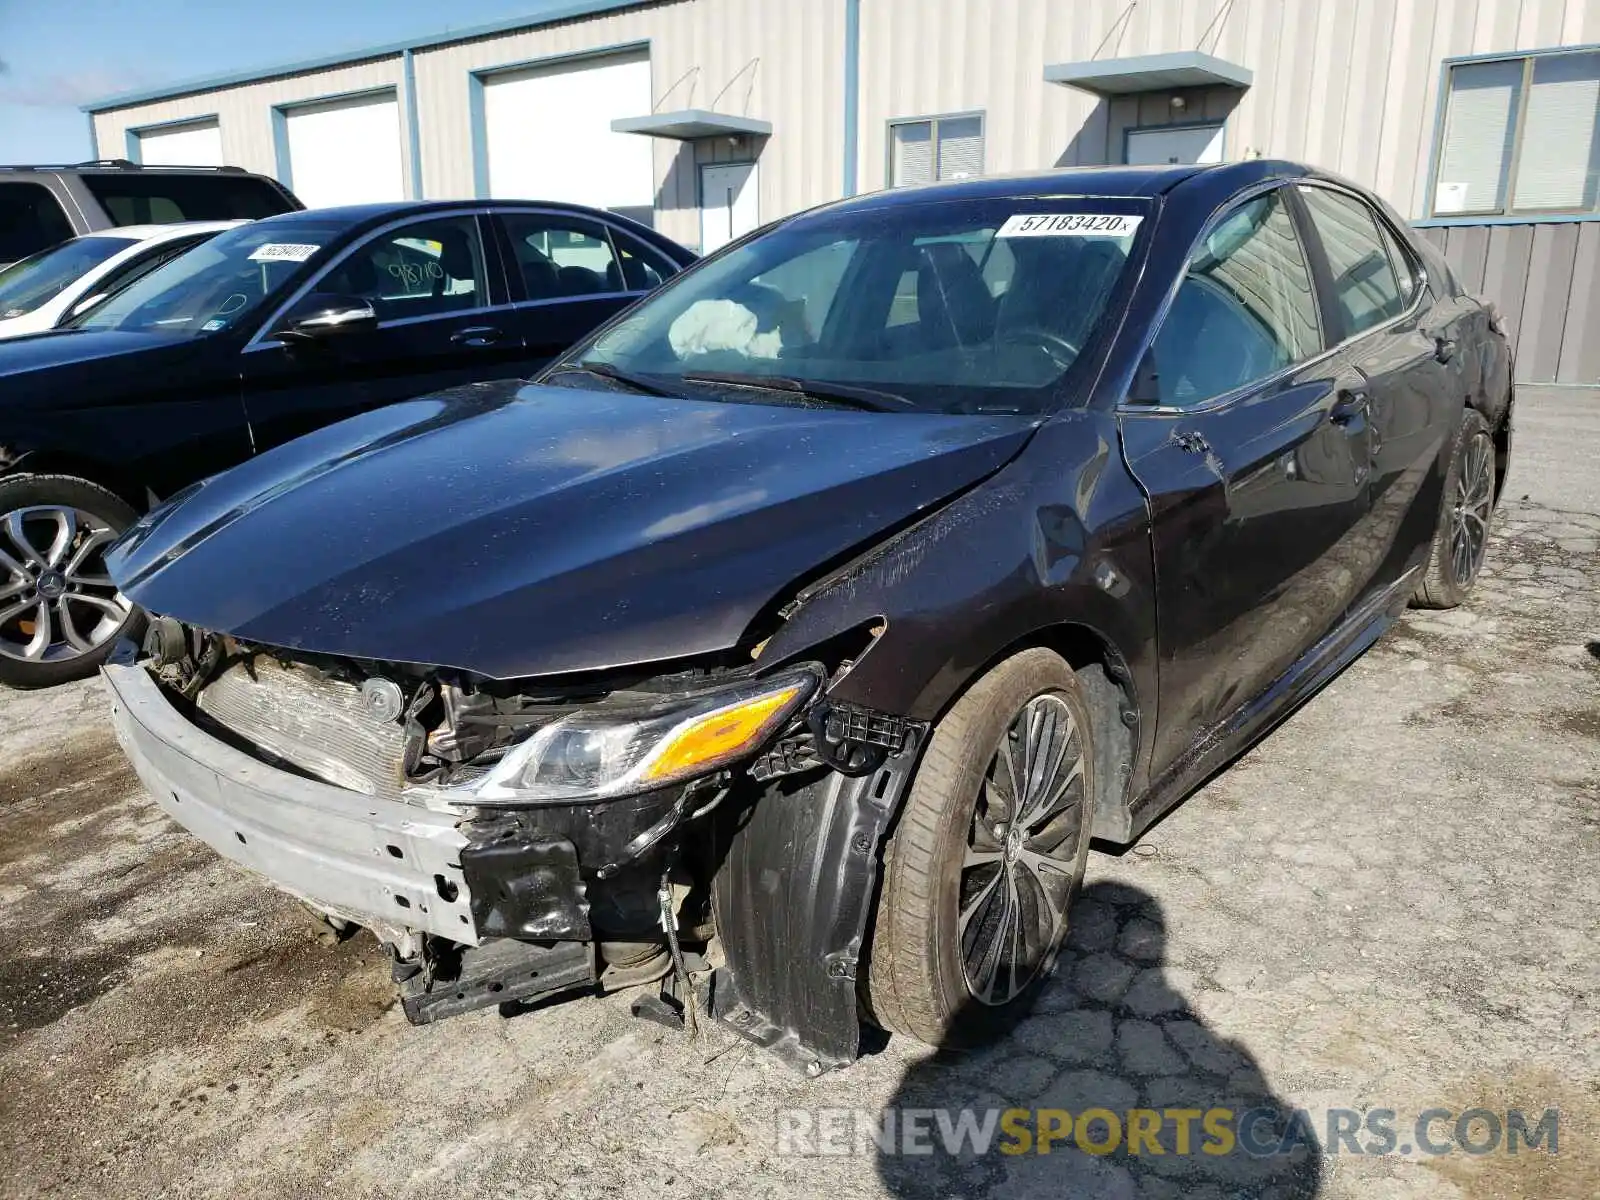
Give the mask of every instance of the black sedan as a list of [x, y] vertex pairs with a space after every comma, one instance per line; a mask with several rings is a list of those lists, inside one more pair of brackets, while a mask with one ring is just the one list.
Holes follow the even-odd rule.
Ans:
[[149, 517], [111, 555], [112, 576], [158, 618], [143, 652], [107, 666], [120, 738], [160, 806], [221, 852], [391, 946], [406, 1011], [415, 1021], [556, 991], [668, 981], [643, 1009], [663, 1018], [695, 1005], [815, 1073], [855, 1057], [861, 1016], [934, 1044], [984, 1038], [1025, 1012], [1060, 947], [1092, 837], [1126, 844], [1376, 640], [1409, 602], [1448, 608], [1471, 589], [1511, 449], [1511, 358], [1495, 319], [1383, 203], [1340, 179], [1287, 162], [1097, 171], [968, 182], [857, 198], [792, 218], [703, 262], [549, 367], [534, 384], [449, 391], [345, 422], [261, 457]]
[[240, 227], [154, 271], [61, 330], [0, 344], [0, 682], [39, 687], [90, 673], [138, 618], [104, 573], [103, 550], [156, 499], [309, 431], [364, 411], [450, 385], [528, 375], [694, 258], [687, 250], [627, 218], [571, 205], [485, 202], [391, 204], [295, 213]]

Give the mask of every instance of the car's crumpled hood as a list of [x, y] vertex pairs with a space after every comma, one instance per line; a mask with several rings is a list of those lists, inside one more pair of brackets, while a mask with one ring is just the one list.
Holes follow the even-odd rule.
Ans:
[[1035, 423], [1023, 418], [868, 413], [787, 405], [681, 400], [513, 383], [472, 386], [374, 411], [266, 453], [151, 514], [111, 554], [112, 574], [135, 603], [197, 626], [284, 648], [370, 659], [449, 666], [500, 679], [622, 666], [732, 647], [759, 611], [794, 580], [998, 469], [1024, 445]]

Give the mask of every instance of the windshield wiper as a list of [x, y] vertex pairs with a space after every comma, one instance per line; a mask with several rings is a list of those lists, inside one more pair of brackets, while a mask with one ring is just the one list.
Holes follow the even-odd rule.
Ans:
[[620, 383], [639, 393], [661, 397], [681, 399], [677, 394], [641, 376], [626, 372], [608, 363], [589, 361], [582, 361], [575, 364], [563, 364], [556, 373], [578, 372], [586, 373]]
[[887, 412], [917, 407], [911, 400], [895, 393], [857, 386], [831, 383], [816, 383], [788, 377], [749, 373], [709, 371], [685, 374], [681, 377], [685, 383], [719, 384], [792, 393], [804, 397], [868, 411]]

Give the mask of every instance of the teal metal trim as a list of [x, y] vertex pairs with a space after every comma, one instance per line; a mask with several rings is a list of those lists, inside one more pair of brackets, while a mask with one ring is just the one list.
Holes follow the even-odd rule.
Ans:
[[532, 18], [526, 17], [448, 31], [437, 35], [357, 49], [341, 54], [184, 81], [165, 87], [114, 94], [82, 106], [81, 111], [94, 113], [226, 87], [401, 55], [406, 51], [420, 51], [501, 34], [534, 29], [561, 22], [629, 8], [644, 7], [660, 0], [577, 0], [571, 3], [545, 10]]
[[[142, 162], [142, 149], [139, 134], [131, 129], [127, 129], [124, 134], [125, 148], [125, 156], [128, 161], [138, 164]], [[93, 119], [91, 114], [91, 124]]]
[[418, 102], [413, 51], [408, 48], [402, 54], [402, 77], [407, 135], [410, 199], [417, 200], [424, 198], [424, 187], [421, 163], [421, 143]]
[[485, 112], [484, 81], [482, 74], [469, 72], [468, 83], [470, 145], [473, 179], [473, 194], [475, 198], [487, 198], [489, 193], [488, 157]]
[[1448, 57], [1442, 60], [1443, 66], [1543, 57], [1558, 55], [1600, 51], [1600, 43], [1556, 46], [1527, 50], [1517, 50]]
[[93, 115], [86, 114], [88, 129], [90, 152], [90, 161], [97, 161], [100, 157], [98, 142], [98, 136]]
[[843, 95], [844, 123], [843, 152], [843, 196], [850, 197], [858, 194], [860, 30], [860, 0], [845, 0], [844, 91]]
[[271, 112], [272, 130], [276, 177], [281, 184], [292, 191], [292, 173], [286, 119], [287, 115], [283, 107], [274, 107]]
[[630, 52], [650, 52], [650, 40], [645, 39], [495, 65], [470, 71], [468, 76], [469, 128], [475, 198], [488, 198], [490, 190], [484, 89], [486, 82], [498, 76]]
[[1414, 228], [1438, 228], [1468, 226], [1507, 226], [1549, 224], [1582, 223], [1600, 221], [1600, 212], [1581, 213], [1555, 213], [1504, 216], [1496, 215], [1422, 218], [1409, 222]]

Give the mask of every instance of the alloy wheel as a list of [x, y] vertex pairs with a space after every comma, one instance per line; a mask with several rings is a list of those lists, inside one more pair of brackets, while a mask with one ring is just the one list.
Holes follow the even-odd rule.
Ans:
[[960, 950], [967, 989], [979, 1003], [999, 1007], [1015, 999], [1051, 961], [1065, 931], [1081, 839], [1086, 837], [1083, 740], [1070, 709], [1059, 695], [1049, 693], [1031, 699], [1011, 722], [990, 763], [974, 812], [961, 872], [958, 906]]
[[104, 519], [72, 506], [43, 505], [19, 508], [0, 516], [0, 656], [28, 663], [63, 662], [99, 649], [124, 626], [134, 611], [108, 575], [103, 552], [119, 534]]
[[1463, 587], [1472, 582], [1483, 562], [1493, 501], [1493, 448], [1487, 434], [1477, 433], [1468, 443], [1463, 453], [1452, 519], [1451, 536], [1452, 565], [1457, 583]]

